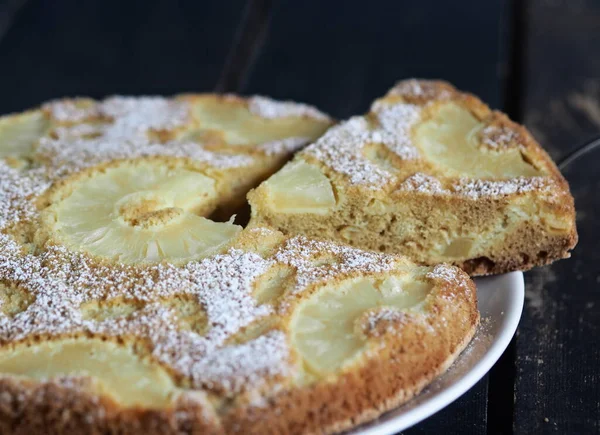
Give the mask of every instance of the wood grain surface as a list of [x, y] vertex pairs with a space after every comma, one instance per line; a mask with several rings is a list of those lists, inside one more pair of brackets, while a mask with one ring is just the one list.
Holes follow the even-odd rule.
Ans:
[[243, 15], [245, 4], [244, 0], [213, 1], [209, 2], [158, 0], [105, 0], [101, 1], [81, 0], [29, 0], [13, 17], [0, 42], [0, 113], [23, 110], [46, 100], [63, 96], [87, 95], [97, 97], [113, 94], [171, 94], [184, 91], [212, 91], [216, 85], [233, 43], [235, 34]]
[[[600, 152], [593, 150], [561, 168], [569, 182], [576, 202], [578, 228], [580, 241], [570, 260], [558, 262], [548, 267], [536, 269], [526, 274], [526, 304], [516, 340], [516, 379], [514, 401], [514, 434], [542, 433], [583, 434], [600, 433], [600, 255], [598, 250], [600, 198], [597, 192], [600, 187]], [[525, 5], [523, 13], [526, 25], [524, 34], [523, 79], [524, 91], [520, 99], [523, 120], [554, 158], [560, 160], [592, 137], [600, 135], [600, 1], [551, 1], [531, 0]]]

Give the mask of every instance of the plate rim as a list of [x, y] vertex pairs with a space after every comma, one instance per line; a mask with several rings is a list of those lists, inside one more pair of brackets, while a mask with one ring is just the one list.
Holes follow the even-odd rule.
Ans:
[[509, 285], [514, 294], [508, 301], [508, 307], [501, 319], [501, 331], [494, 339], [489, 349], [477, 363], [455, 383], [443, 391], [411, 409], [406, 412], [374, 426], [363, 429], [358, 428], [352, 434], [369, 435], [384, 435], [393, 434], [401, 430], [407, 429], [436, 413], [456, 400], [470, 389], [481, 379], [485, 376], [505, 351], [515, 334], [524, 308], [525, 290], [523, 272], [518, 271], [499, 275], [481, 278], [492, 279], [502, 277], [509, 280]]

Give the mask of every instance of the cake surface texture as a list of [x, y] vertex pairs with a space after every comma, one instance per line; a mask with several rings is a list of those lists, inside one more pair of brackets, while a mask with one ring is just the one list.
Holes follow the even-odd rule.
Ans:
[[413, 80], [400, 81], [382, 98], [375, 101], [366, 115], [353, 117], [331, 128], [315, 142], [301, 151], [280, 171], [249, 194], [252, 211], [251, 227], [267, 225], [289, 234], [299, 234], [344, 242], [360, 248], [407, 255], [418, 263], [430, 265], [447, 262], [460, 267], [473, 276], [528, 269], [567, 257], [577, 241], [574, 202], [567, 183], [550, 158], [525, 128], [511, 121], [502, 113], [491, 110], [476, 97], [459, 91], [443, 81]]
[[[316, 240], [257, 225], [243, 229], [232, 216], [244, 207], [246, 192], [273, 174], [301, 147], [316, 140], [333, 122], [311, 106], [259, 97], [187, 95], [175, 97], [111, 97], [99, 102], [85, 98], [57, 100], [27, 112], [0, 118], [0, 434], [91, 434], [330, 433], [351, 428], [409, 400], [452, 363], [472, 337], [479, 322], [475, 285], [466, 273], [452, 265], [420, 266], [403, 256], [359, 249], [336, 241]], [[315, 163], [296, 161], [297, 181], [283, 173], [280, 197], [286, 196], [285, 182], [302, 189], [306, 169], [313, 172], [314, 181], [328, 187], [330, 182]], [[339, 200], [337, 194], [300, 196], [294, 206], [313, 215], [315, 203], [326, 207]]]

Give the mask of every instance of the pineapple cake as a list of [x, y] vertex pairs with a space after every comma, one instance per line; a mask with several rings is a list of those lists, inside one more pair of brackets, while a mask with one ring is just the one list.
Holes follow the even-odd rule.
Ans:
[[331, 128], [315, 142], [296, 154], [294, 159], [248, 195], [252, 210], [250, 226], [270, 226], [288, 234], [297, 234], [345, 242], [360, 248], [406, 255], [421, 264], [432, 265], [443, 262], [454, 264], [474, 276], [526, 269], [568, 257], [577, 240], [574, 204], [568, 185], [550, 158], [525, 129], [498, 112], [492, 111], [476, 97], [459, 91], [443, 81], [408, 80], [400, 82], [383, 97], [375, 101], [366, 115], [353, 117]]
[[[50, 102], [35, 110], [0, 118], [0, 434], [85, 434], [330, 433], [350, 428], [410, 399], [450, 365], [472, 337], [479, 321], [474, 283], [465, 272], [451, 265], [421, 266], [399, 255], [360, 250], [338, 242], [291, 236], [267, 227], [242, 228], [231, 217], [243, 205], [246, 192], [277, 171], [295, 150], [314, 140], [330, 126], [331, 119], [310, 106], [258, 97], [187, 95], [172, 98], [146, 97], [112, 97], [99, 102], [83, 98]], [[297, 213], [314, 213], [338, 200], [333, 193], [310, 192], [313, 185], [330, 186], [328, 178], [312, 163], [297, 162], [280, 174], [278, 201], [284, 203], [291, 187]]]

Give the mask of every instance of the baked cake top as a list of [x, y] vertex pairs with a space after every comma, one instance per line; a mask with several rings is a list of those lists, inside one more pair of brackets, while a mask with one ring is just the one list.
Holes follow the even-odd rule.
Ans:
[[308, 161], [316, 160], [347, 179], [349, 183], [358, 187], [379, 190], [416, 190], [434, 195], [454, 195], [469, 198], [494, 197], [535, 190], [543, 194], [568, 195], [568, 186], [548, 156], [524, 128], [511, 121], [502, 112], [492, 111], [476, 97], [459, 91], [445, 82], [412, 79], [400, 82], [389, 91], [386, 96], [375, 101], [367, 115], [353, 117], [332, 128], [314, 143], [299, 154]]
[[[34, 410], [40, 404], [85, 417], [85, 424], [100, 427], [115, 417], [120, 431], [140, 425], [146, 409], [156, 410], [154, 425], [166, 414], [169, 424], [194, 422], [214, 429], [221, 426], [240, 429], [249, 409], [271, 410], [270, 419], [284, 425], [294, 417], [274, 397], [312, 395], [317, 405], [329, 396], [312, 391], [313, 384], [337, 394], [350, 388], [361, 394], [364, 388], [331, 381], [342, 376], [365, 379], [382, 363], [395, 364], [403, 359], [397, 342], [414, 347], [432, 343], [423, 364], [410, 365], [407, 377], [381, 400], [392, 403], [417, 390], [448, 363], [472, 335], [478, 320], [473, 282], [460, 270], [451, 266], [419, 267], [402, 257], [363, 251], [335, 243], [288, 236], [266, 228], [243, 229], [230, 220], [223, 222], [212, 218], [221, 208], [230, 207], [250, 187], [276, 170], [294, 148], [315, 140], [332, 122], [327, 116], [308, 106], [256, 97], [245, 100], [235, 96], [189, 95], [168, 99], [152, 97], [112, 97], [100, 102], [84, 99], [53, 101], [33, 111], [0, 119], [0, 265], [0, 405]], [[347, 428], [382, 403], [360, 402], [351, 411], [339, 407], [325, 420], [306, 424]], [[37, 410], [29, 418], [51, 418]]]

